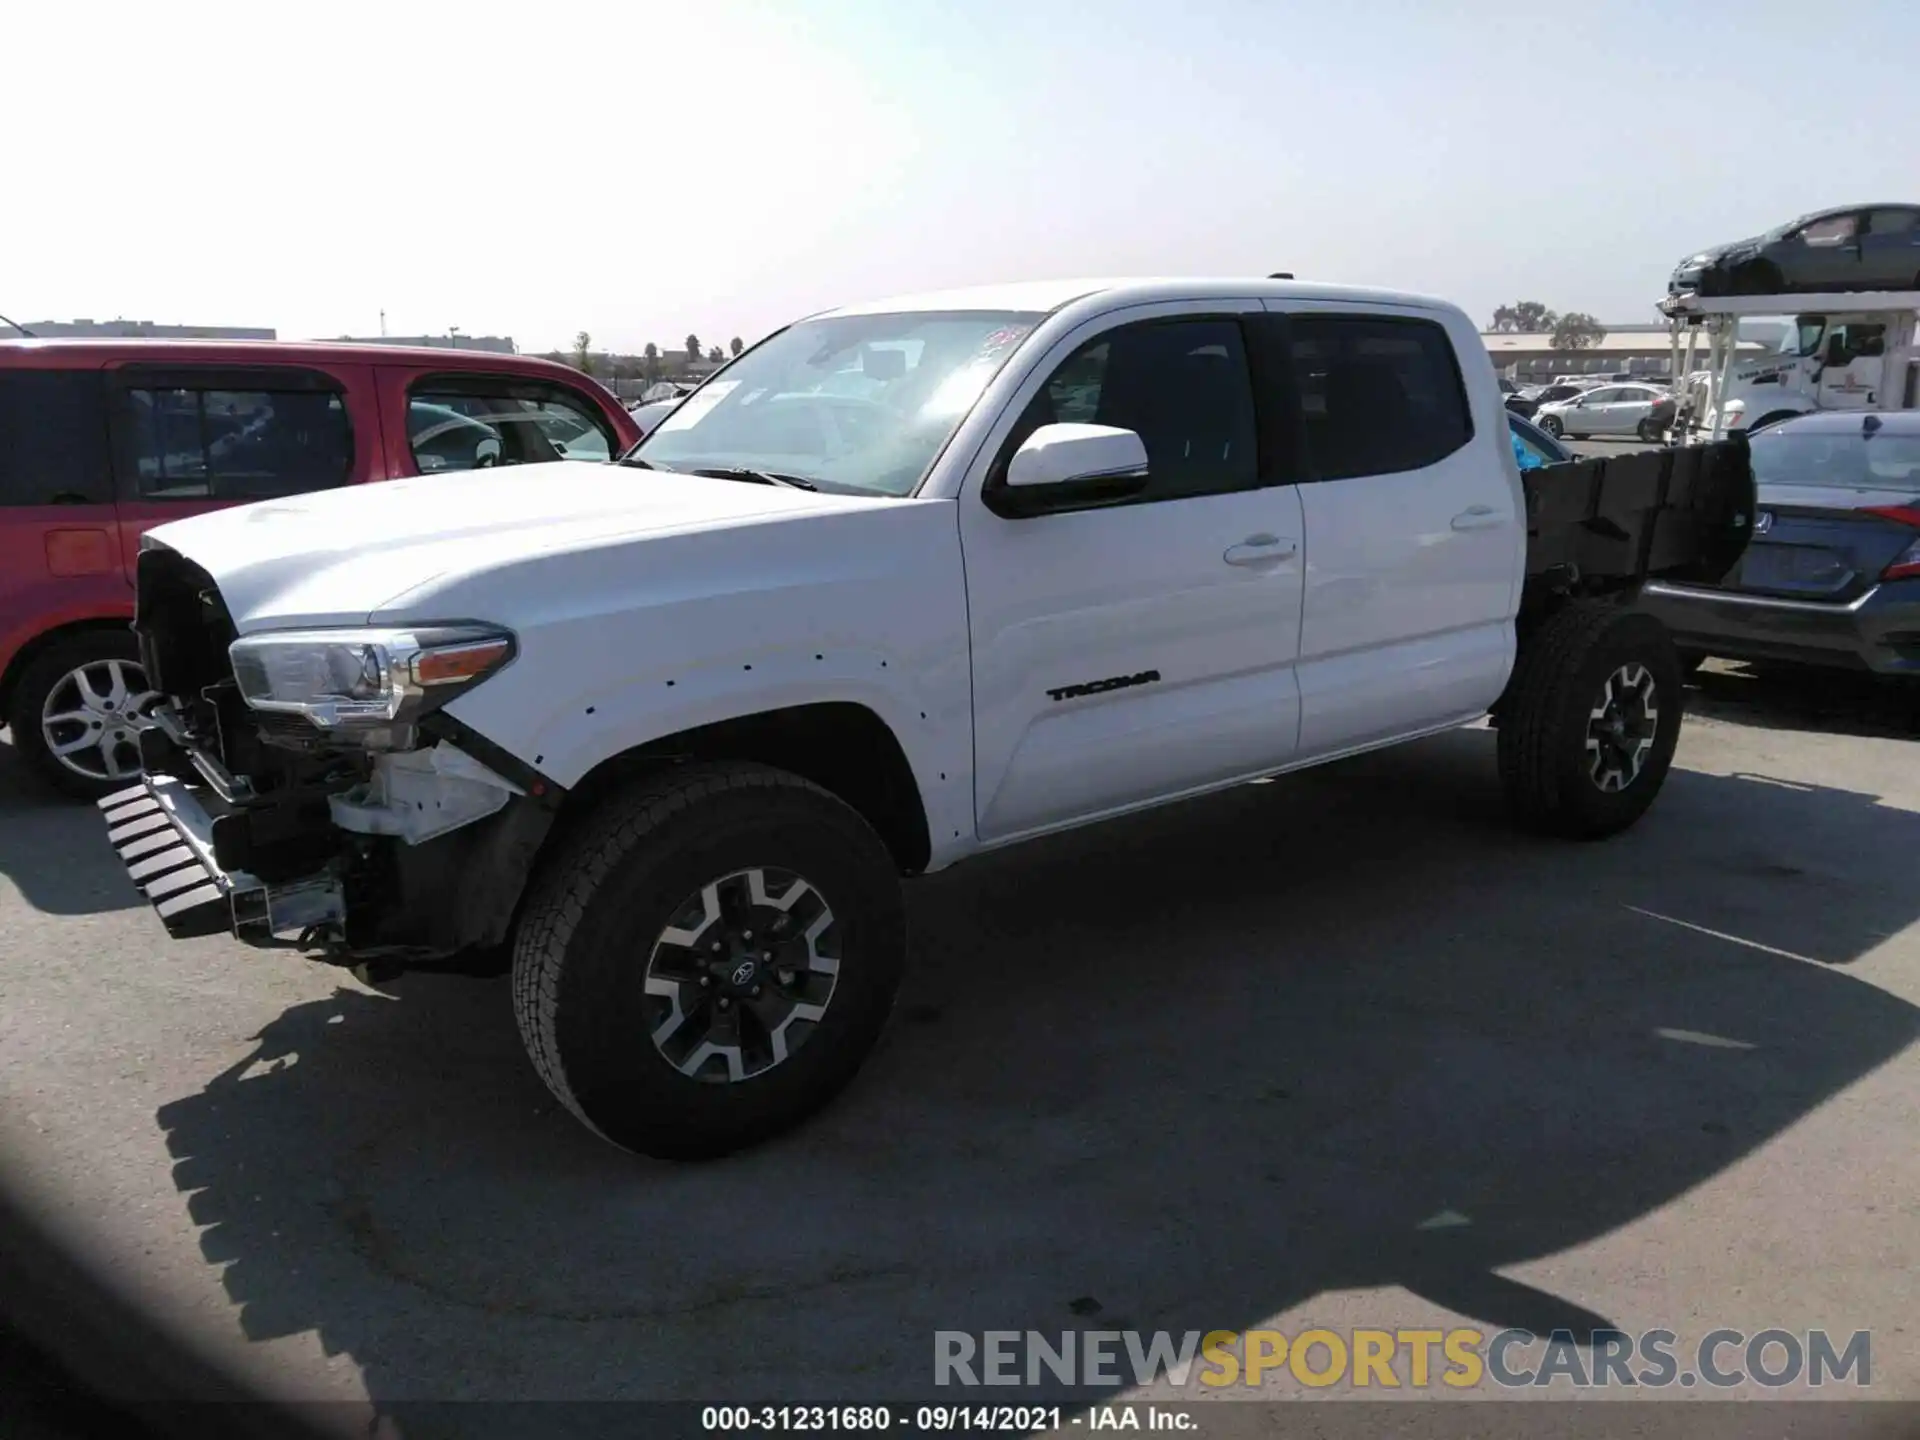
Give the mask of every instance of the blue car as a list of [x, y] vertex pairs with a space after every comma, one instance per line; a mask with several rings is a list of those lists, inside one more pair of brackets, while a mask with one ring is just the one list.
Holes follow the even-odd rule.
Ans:
[[1509, 411], [1508, 416], [1511, 442], [1521, 471], [1573, 460], [1577, 457], [1566, 446], [1539, 427]]

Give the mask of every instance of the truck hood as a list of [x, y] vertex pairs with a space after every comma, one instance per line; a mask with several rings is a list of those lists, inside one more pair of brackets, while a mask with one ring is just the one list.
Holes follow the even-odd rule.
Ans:
[[182, 553], [212, 576], [238, 631], [359, 623], [423, 586], [450, 576], [469, 577], [538, 555], [599, 549], [657, 535], [772, 523], [826, 512], [900, 503], [881, 497], [836, 496], [596, 462], [566, 461], [386, 481], [229, 508], [162, 525], [148, 532], [150, 540]]

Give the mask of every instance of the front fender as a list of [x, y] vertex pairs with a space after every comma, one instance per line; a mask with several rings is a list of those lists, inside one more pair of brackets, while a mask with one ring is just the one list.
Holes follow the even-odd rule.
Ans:
[[963, 648], [942, 663], [911, 663], [911, 658], [867, 646], [838, 645], [830, 648], [766, 649], [690, 666], [657, 666], [609, 685], [584, 684], [565, 694], [524, 692], [511, 684], [513, 668], [450, 705], [447, 712], [559, 784], [571, 789], [598, 766], [626, 752], [703, 727], [808, 705], [851, 702], [872, 711], [893, 733], [912, 772], [927, 821], [932, 852], [929, 868], [938, 868], [971, 846], [973, 834], [970, 685]]
[[690, 729], [799, 706], [843, 702], [864, 705], [891, 728], [921, 790], [935, 856], [972, 836], [970, 659], [965, 583], [952, 504], [906, 500], [828, 508], [735, 526], [702, 528], [582, 549], [530, 554], [490, 573], [454, 578], [410, 599], [400, 622], [447, 615], [485, 619], [511, 628], [519, 640], [512, 662], [448, 706], [446, 712], [558, 784], [571, 788], [603, 761]]

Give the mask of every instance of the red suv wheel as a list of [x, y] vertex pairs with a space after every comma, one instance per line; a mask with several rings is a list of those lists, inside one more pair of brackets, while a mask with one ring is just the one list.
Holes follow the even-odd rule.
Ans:
[[134, 639], [128, 631], [102, 630], [80, 632], [52, 643], [26, 666], [15, 686], [7, 717], [17, 753], [42, 779], [61, 791], [82, 798], [95, 798], [125, 787], [140, 775], [136, 721], [160, 697], [147, 686]]

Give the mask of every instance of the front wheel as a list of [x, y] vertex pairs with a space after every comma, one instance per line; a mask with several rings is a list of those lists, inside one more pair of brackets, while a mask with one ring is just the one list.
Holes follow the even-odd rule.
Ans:
[[1563, 423], [1558, 416], [1548, 415], [1539, 420], [1540, 427], [1550, 435], [1557, 439], [1562, 437], [1564, 432]]
[[95, 799], [124, 788], [142, 774], [138, 743], [139, 722], [160, 697], [149, 688], [131, 630], [100, 629], [80, 631], [49, 643], [23, 670], [14, 688], [7, 717], [20, 758], [48, 785], [76, 798]]
[[1581, 839], [1601, 838], [1624, 830], [1640, 818], [1662, 787], [1677, 744], [1682, 714], [1683, 669], [1669, 633], [1657, 619], [1601, 600], [1571, 602], [1542, 623], [1523, 643], [1497, 732], [1500, 775], [1510, 808], [1522, 823], [1541, 832]]
[[831, 1099], [853, 1076], [875, 1044], [890, 1013], [904, 966], [906, 924], [898, 871], [879, 837], [852, 808], [805, 780], [768, 767], [736, 763], [676, 766], [609, 801], [535, 878], [517, 929], [512, 986], [519, 1031], [534, 1065], [554, 1095], [588, 1126], [616, 1145], [663, 1159], [709, 1158], [747, 1147], [794, 1125]]

